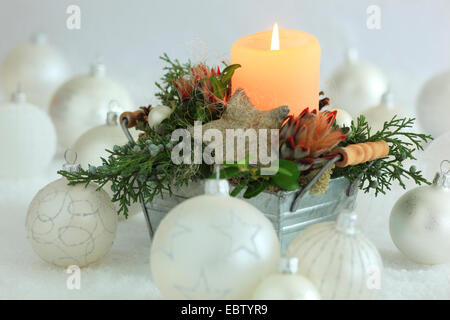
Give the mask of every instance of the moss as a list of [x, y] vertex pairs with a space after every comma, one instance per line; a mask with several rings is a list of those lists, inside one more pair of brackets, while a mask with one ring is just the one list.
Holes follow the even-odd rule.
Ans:
[[[329, 182], [334, 168], [334, 163], [332, 166], [325, 171], [315, 184], [311, 187], [310, 192], [311, 195], [320, 195], [324, 193], [328, 190], [329, 186]], [[300, 177], [299, 182], [300, 186], [304, 187], [305, 186], [312, 180], [315, 175], [319, 172], [320, 168], [310, 171], [307, 175], [301, 176]]]

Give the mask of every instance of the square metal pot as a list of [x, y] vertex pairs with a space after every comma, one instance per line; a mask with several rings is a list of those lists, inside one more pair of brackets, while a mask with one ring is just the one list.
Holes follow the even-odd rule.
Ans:
[[[323, 195], [310, 195], [309, 191], [297, 200], [292, 211], [291, 209], [299, 191], [292, 191], [264, 192], [253, 198], [249, 199], [244, 199], [241, 193], [238, 197], [258, 208], [272, 223], [281, 243], [282, 252], [284, 253], [288, 245], [301, 230], [312, 224], [328, 220], [335, 220], [337, 216], [342, 210], [353, 209], [356, 201], [358, 187], [357, 189], [345, 177], [330, 180], [330, 187]], [[166, 214], [174, 207], [185, 200], [198, 195], [204, 194], [203, 183], [197, 183], [182, 189], [174, 191], [171, 197], [168, 193], [161, 197], [155, 197], [151, 203], [145, 204], [152, 230], [155, 231]]]

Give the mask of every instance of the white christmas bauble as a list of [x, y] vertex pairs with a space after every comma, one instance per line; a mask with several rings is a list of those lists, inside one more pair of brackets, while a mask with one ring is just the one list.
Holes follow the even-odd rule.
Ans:
[[442, 174], [433, 186], [422, 186], [409, 191], [399, 198], [391, 211], [390, 222], [390, 232], [392, 240], [399, 250], [414, 262], [431, 265], [450, 262], [450, 174]]
[[51, 97], [56, 90], [70, 75], [70, 68], [66, 61], [55, 48], [47, 43], [46, 36], [42, 34], [36, 34], [31, 41], [16, 48], [7, 55], [0, 68], [0, 82], [2, 87], [7, 94], [12, 94], [16, 89], [19, 83], [27, 94], [29, 101], [47, 111]]
[[115, 100], [121, 108], [113, 111], [121, 112], [133, 105], [132, 101], [127, 91], [118, 83], [105, 76], [105, 67], [101, 64], [92, 65], [90, 74], [74, 77], [58, 89], [52, 100], [50, 108], [50, 113], [56, 127], [59, 142], [66, 147], [71, 146], [79, 136], [89, 129], [95, 126], [104, 124], [105, 120], [105, 115], [109, 110], [111, 100]]
[[331, 111], [337, 111], [335, 122], [340, 127], [346, 127], [350, 128], [353, 120], [352, 116], [346, 111], [342, 109], [336, 108], [331, 108]]
[[163, 297], [169, 299], [249, 299], [262, 278], [275, 271], [277, 262], [280, 256], [280, 245], [276, 234], [270, 221], [257, 209], [244, 201], [228, 196], [228, 185], [225, 179], [218, 184], [216, 180], [207, 180], [206, 185], [207, 194], [186, 200], [171, 210], [158, 227], [152, 244], [150, 262], [152, 276]]
[[65, 267], [72, 265], [82, 267], [95, 262], [102, 258], [110, 249], [115, 238], [117, 227], [117, 215], [109, 197], [103, 190], [96, 191], [97, 186], [90, 184], [87, 188], [83, 185], [68, 186], [68, 182], [64, 177], [49, 184], [39, 191], [30, 204], [26, 221], [27, 237], [35, 252], [45, 261], [56, 266]]
[[258, 300], [320, 300], [320, 294], [312, 282], [300, 275], [290, 275], [274, 274], [268, 276], [257, 288], [254, 293], [253, 299]]
[[417, 102], [417, 111], [418, 119], [425, 132], [429, 133], [436, 137], [449, 130], [448, 121], [450, 117], [450, 71], [447, 71], [432, 78], [426, 82], [419, 95]]
[[173, 110], [169, 107], [162, 105], [157, 105], [159, 106], [152, 107], [149, 113], [148, 118], [149, 127], [154, 128], [159, 125], [162, 121], [168, 118], [171, 114]]
[[380, 103], [375, 106], [370, 108], [363, 113], [368, 123], [371, 128], [371, 132], [374, 133], [383, 129], [384, 123], [390, 121], [395, 115], [398, 118], [403, 118], [407, 117], [412, 118], [407, 111], [400, 107], [394, 104], [393, 97], [390, 92], [386, 92], [382, 97]]
[[423, 174], [427, 179], [432, 180], [436, 173], [436, 168], [440, 168], [439, 167], [443, 159], [450, 159], [450, 130], [434, 140], [431, 144], [426, 147], [425, 151], [421, 154], [419, 159], [420, 163], [420, 167], [423, 168]]
[[332, 98], [333, 104], [342, 108], [349, 112], [355, 118], [366, 109], [379, 103], [381, 97], [387, 89], [387, 82], [382, 72], [374, 65], [366, 62], [362, 62], [358, 60], [356, 51], [352, 50], [349, 54], [348, 60], [332, 74], [331, 78], [326, 82], [326, 92]]
[[[107, 159], [110, 153], [105, 150], [112, 150], [115, 145], [121, 146], [126, 144], [128, 141], [121, 128], [117, 123], [116, 120], [111, 119], [109, 123], [90, 129], [80, 136], [71, 148], [73, 150], [77, 153], [78, 161], [83, 168], [88, 168], [89, 165], [96, 166], [101, 166], [102, 162], [101, 158]], [[139, 203], [133, 203], [129, 208], [128, 215], [131, 216], [139, 213], [141, 209]], [[109, 196], [113, 196], [110, 183], [108, 183], [102, 188], [107, 192]], [[129, 131], [135, 139], [138, 137], [138, 132], [132, 127]], [[120, 215], [118, 220], [123, 220], [124, 216]], [[118, 205], [116, 205], [116, 210], [118, 210]]]
[[323, 299], [375, 299], [379, 290], [381, 283], [382, 261], [376, 248], [365, 236], [355, 229], [356, 214], [343, 211], [338, 217], [337, 222], [324, 222], [312, 225], [297, 236], [288, 247], [286, 256], [299, 258], [298, 273], [306, 277], [315, 284]]
[[[281, 273], [274, 274], [270, 275], [261, 282], [256, 289], [253, 295], [253, 299], [258, 300], [320, 300], [320, 294], [312, 282], [300, 275], [296, 274], [297, 270], [297, 265], [294, 270], [279, 270]], [[281, 259], [284, 260], [295, 260], [295, 264], [299, 263], [295, 257], [290, 259]]]
[[32, 104], [26, 102], [26, 98], [23, 93], [18, 92], [13, 95], [12, 101], [6, 103], [0, 104], [0, 149], [2, 150], [0, 158], [0, 178], [12, 178], [27, 177], [41, 174], [47, 167], [51, 161], [56, 151], [56, 134], [54, 126], [49, 116], [41, 109]]

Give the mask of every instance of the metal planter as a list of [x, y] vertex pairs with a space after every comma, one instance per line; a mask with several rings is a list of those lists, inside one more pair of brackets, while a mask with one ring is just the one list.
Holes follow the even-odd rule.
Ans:
[[[302, 190], [293, 191], [264, 192], [251, 199], [243, 199], [242, 192], [238, 197], [248, 202], [260, 210], [272, 223], [281, 243], [281, 247], [283, 254], [294, 237], [303, 229], [312, 224], [328, 220], [335, 220], [338, 214], [344, 210], [352, 210], [355, 205], [358, 189], [359, 179], [352, 183], [344, 177], [332, 179], [328, 190], [323, 195], [311, 195], [308, 190], [330, 166], [340, 159], [336, 157], [328, 162]], [[168, 192], [161, 197], [155, 197], [151, 203], [146, 203], [141, 195], [140, 200], [146, 220], [149, 232], [151, 238], [162, 220], [169, 211], [180, 203], [192, 197], [203, 194], [204, 187], [202, 183], [195, 183], [185, 188], [173, 191], [172, 197]], [[121, 123], [122, 128], [129, 141], [134, 141], [127, 128], [127, 118], [125, 117]]]
[[[282, 252], [284, 252], [291, 241], [301, 230], [312, 224], [328, 220], [335, 220], [338, 214], [343, 210], [348, 209], [352, 209], [356, 201], [357, 191], [346, 178], [331, 179], [329, 188], [323, 195], [310, 195], [308, 191], [301, 198], [297, 199], [294, 210], [290, 211], [298, 194], [298, 191], [287, 192], [283, 191], [275, 192], [264, 192], [252, 199], [243, 199], [241, 193], [238, 197], [248, 202], [260, 210], [272, 223], [281, 243]], [[165, 215], [174, 207], [178, 204], [194, 196], [203, 194], [203, 183], [197, 183], [181, 190], [175, 190], [172, 197], [166, 194], [162, 197], [155, 197], [151, 203], [144, 204], [144, 213], [148, 215], [152, 230], [156, 230]]]

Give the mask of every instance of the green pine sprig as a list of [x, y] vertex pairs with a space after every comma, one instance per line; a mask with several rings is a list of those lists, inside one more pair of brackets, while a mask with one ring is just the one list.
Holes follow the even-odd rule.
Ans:
[[411, 132], [415, 121], [415, 118], [398, 118], [395, 116], [389, 121], [385, 122], [382, 129], [372, 134], [370, 127], [364, 116], [360, 115], [356, 121], [352, 123], [347, 139], [342, 144], [342, 146], [359, 143], [372, 142], [383, 140], [389, 144], [390, 149], [388, 157], [371, 162], [343, 168], [335, 168], [332, 177], [344, 176], [352, 182], [357, 179], [361, 179], [360, 188], [366, 192], [374, 190], [376, 196], [380, 193], [384, 194], [391, 189], [392, 183], [397, 182], [402, 188], [406, 188], [405, 179], [411, 179], [417, 184], [431, 184], [422, 175], [422, 173], [414, 165], [406, 169], [404, 163], [408, 160], [416, 160], [414, 153], [418, 150], [423, 150], [423, 145], [433, 139], [431, 135]]
[[170, 139], [170, 135], [151, 134], [145, 139], [140, 138], [136, 143], [129, 143], [123, 146], [114, 146], [113, 150], [107, 150], [110, 154], [108, 158], [102, 158], [102, 165], [97, 167], [91, 166], [87, 169], [82, 169], [78, 172], [72, 172], [61, 170], [57, 172], [69, 181], [69, 185], [83, 184], [87, 185], [93, 182], [97, 184], [99, 190], [110, 182], [113, 193], [112, 201], [118, 204], [118, 213], [128, 217], [128, 211], [131, 204], [139, 201], [142, 195], [145, 203], [150, 203], [156, 195], [162, 196], [166, 192], [172, 195], [172, 188], [185, 186], [192, 182], [210, 176], [210, 168], [204, 165], [188, 164], [172, 165], [171, 152], [174, 144]]

